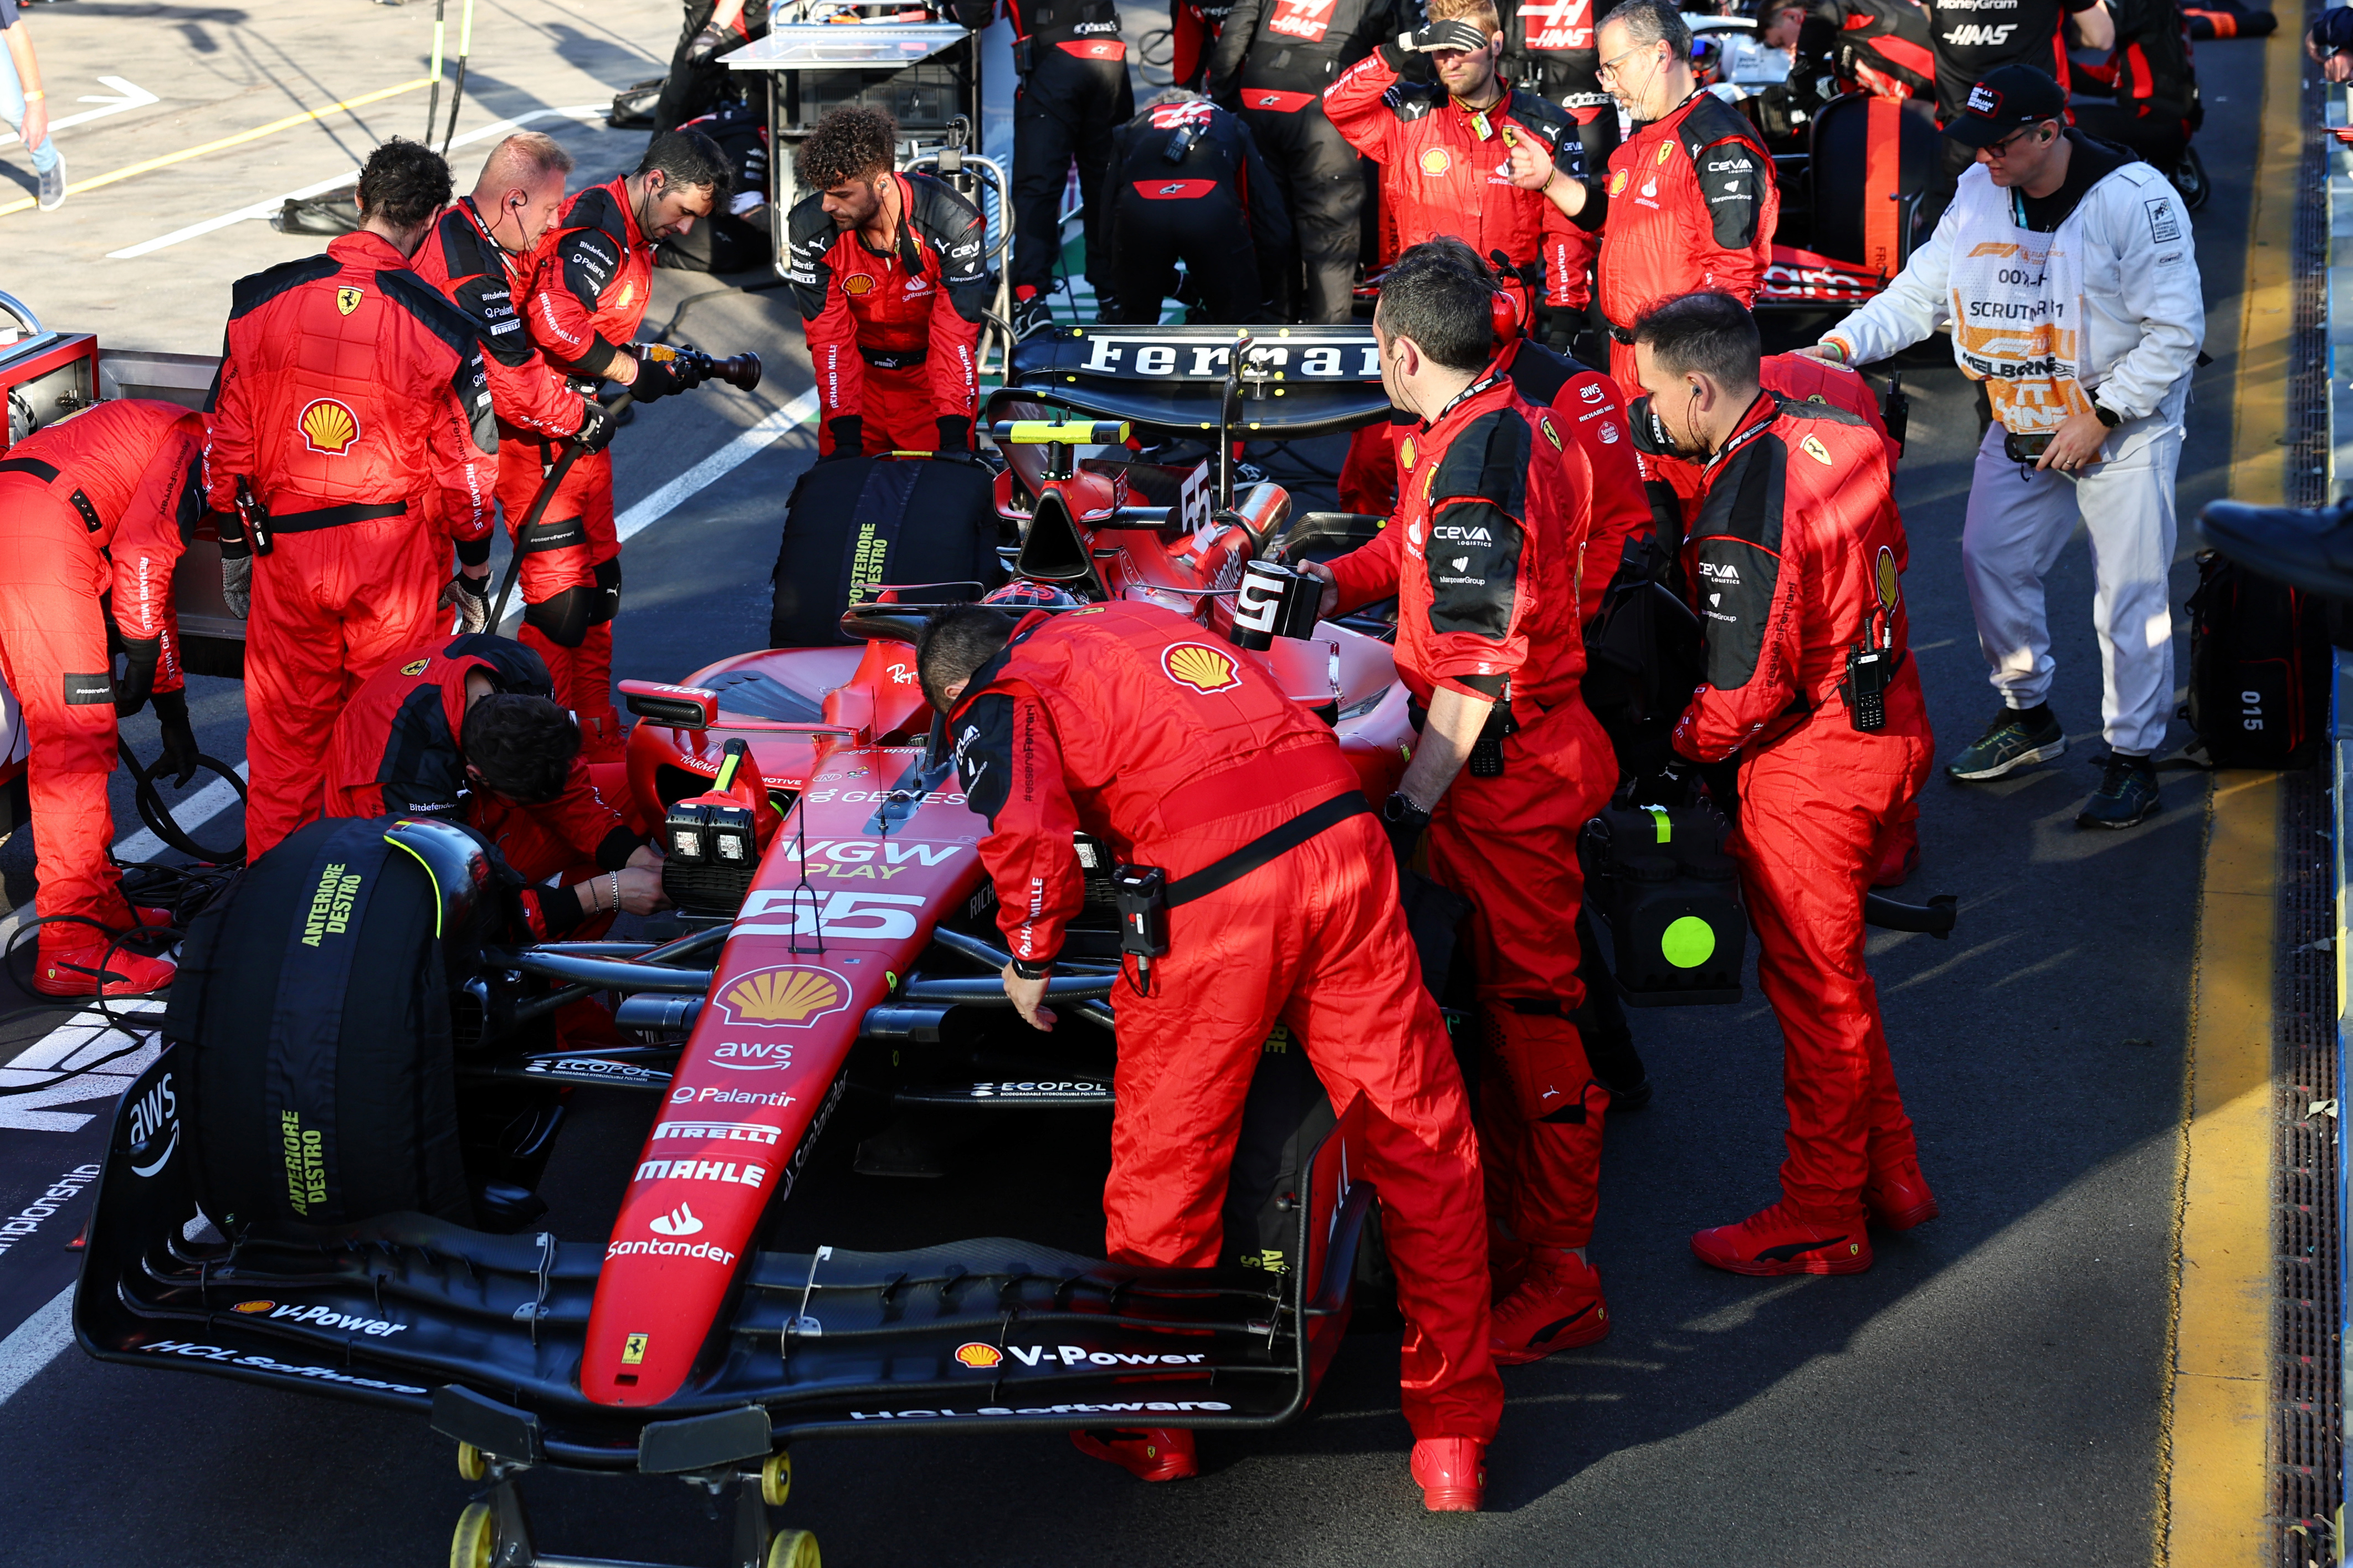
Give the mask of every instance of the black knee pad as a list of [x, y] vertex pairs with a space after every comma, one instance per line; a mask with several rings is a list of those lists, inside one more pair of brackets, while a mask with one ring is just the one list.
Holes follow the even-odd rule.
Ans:
[[595, 567], [596, 586], [591, 592], [594, 601], [587, 618], [588, 626], [607, 623], [616, 618], [620, 601], [622, 582], [619, 558], [616, 557]]
[[525, 605], [524, 621], [557, 647], [575, 649], [584, 644], [592, 618], [597, 590], [575, 585], [548, 599]]

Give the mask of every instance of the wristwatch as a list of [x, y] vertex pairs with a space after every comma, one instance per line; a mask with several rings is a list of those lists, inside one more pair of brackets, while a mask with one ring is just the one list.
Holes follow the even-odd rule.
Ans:
[[2118, 427], [2123, 421], [2123, 416], [2119, 414], [2096, 401], [2092, 404], [2092, 410], [2103, 425], [2111, 429]]
[[1036, 982], [1045, 980], [1052, 969], [1052, 962], [1034, 963], [1017, 957], [1011, 961], [1011, 966], [1017, 977], [1027, 982]]

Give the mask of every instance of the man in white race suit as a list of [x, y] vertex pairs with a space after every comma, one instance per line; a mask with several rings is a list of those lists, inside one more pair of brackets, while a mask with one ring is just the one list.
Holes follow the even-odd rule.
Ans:
[[2064, 125], [2065, 95], [2052, 79], [2030, 66], [2004, 66], [1979, 81], [1944, 134], [1977, 150], [1952, 206], [1888, 288], [1826, 334], [1811, 354], [1852, 365], [1883, 360], [1950, 322], [1955, 357], [1965, 374], [1984, 383], [1995, 417], [1977, 455], [1961, 551], [1982, 651], [2004, 706], [1982, 735], [1947, 764], [1954, 779], [1985, 781], [2063, 753], [2066, 733], [2046, 704], [2053, 672], [2042, 584], [2081, 515], [2088, 530], [2096, 581], [2094, 614], [2104, 661], [2103, 726], [2110, 754], [2100, 787], [2077, 816], [2079, 827], [2126, 828], [2160, 808], [2152, 759], [2164, 739], [2174, 691], [2168, 574], [2177, 537], [2175, 482], [2190, 380], [2203, 341], [2204, 309], [2189, 219], [2178, 194], [2156, 168]]

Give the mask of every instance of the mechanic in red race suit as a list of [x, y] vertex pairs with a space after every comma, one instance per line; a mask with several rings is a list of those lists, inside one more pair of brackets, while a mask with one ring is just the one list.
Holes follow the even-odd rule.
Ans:
[[1670, 0], [1628, 0], [1604, 16], [1599, 30], [1602, 79], [1641, 127], [1609, 156], [1607, 173], [1580, 177], [1533, 147], [1512, 150], [1510, 177], [1522, 188], [1544, 193], [1560, 212], [1601, 233], [1598, 299], [1612, 339], [1610, 372], [1630, 398], [1641, 395], [1632, 367], [1631, 323], [1656, 300], [1693, 289], [1717, 289], [1751, 302], [1769, 264], [1779, 202], [1771, 157], [1746, 117], [1697, 83], [1691, 65], [1692, 34]]
[[[1596, 29], [1597, 12], [1608, 8], [1608, 0], [1496, 0], [1506, 41], [1501, 69], [1514, 84], [1563, 106], [1576, 124], [1587, 170], [1602, 170], [1621, 139], [1617, 107], [1599, 79]], [[1571, 309], [1548, 308], [1538, 312], [1534, 330], [1552, 349], [1567, 352], [1585, 326], [1590, 301], [1590, 273], [1598, 257], [1599, 235], [1578, 228], [1574, 234], [1570, 268], [1574, 279]]]
[[1729, 295], [1700, 292], [1659, 305], [1637, 327], [1638, 364], [1649, 396], [1634, 414], [1704, 466], [1700, 507], [1683, 555], [1704, 633], [1705, 677], [1675, 730], [1675, 749], [1699, 763], [1738, 762], [1737, 823], [1729, 842], [1758, 943], [1758, 978], [1785, 1037], [1785, 1096], [1789, 1120], [1780, 1202], [1741, 1222], [1697, 1233], [1691, 1245], [1703, 1262], [1743, 1275], [1862, 1272], [1873, 1260], [1865, 1222], [1903, 1230], [1936, 1215], [1893, 1071], [1874, 987], [1865, 964], [1862, 904], [1883, 837], [1926, 778], [1934, 748], [1899, 585], [1906, 548], [1881, 433], [1830, 403], [1793, 402], [1759, 388], [1757, 331], [1747, 311]]
[[[1491, 0], [1431, 0], [1429, 24], [1388, 41], [1344, 73], [1324, 94], [1324, 110], [1342, 136], [1381, 166], [1382, 218], [1400, 251], [1439, 235], [1458, 236], [1484, 261], [1500, 258], [1513, 276], [1505, 285], [1525, 321], [1535, 307], [1565, 308], [1576, 303], [1583, 282], [1575, 227], [1557, 205], [1509, 182], [1514, 144], [1540, 160], [1559, 160], [1567, 179], [1583, 174], [1582, 151], [1574, 122], [1561, 107], [1512, 85], [1496, 71], [1504, 41]], [[1378, 493], [1403, 426], [1393, 417], [1392, 426], [1363, 426], [1352, 440], [1340, 479], [1341, 494]], [[1434, 81], [1417, 83], [1399, 75], [1419, 57], [1427, 57]]]
[[966, 199], [937, 178], [892, 172], [897, 127], [887, 112], [862, 105], [844, 105], [824, 115], [795, 154], [797, 183], [811, 193], [795, 205], [787, 219], [788, 279], [801, 315], [820, 399], [819, 457], [893, 451], [969, 451], [977, 395], [976, 345], [989, 295], [983, 216]]
[[1176, 263], [1181, 260], [1207, 321], [1234, 323], [1283, 321], [1284, 280], [1293, 234], [1278, 184], [1243, 120], [1182, 89], [1171, 89], [1114, 133], [1111, 176], [1104, 184], [1099, 230], [1114, 258], [1116, 307], [1104, 319], [1147, 325], [1159, 322], [1164, 300], [1177, 288]]
[[[28, 790], [39, 876], [34, 908], [41, 921], [33, 988], [48, 996], [136, 995], [169, 985], [174, 965], [122, 946], [105, 955], [113, 934], [169, 917], [128, 905], [110, 855], [113, 836], [107, 781], [117, 762], [117, 721], [153, 700], [164, 742], [162, 769], [187, 782], [198, 752], [188, 719], [171, 589], [172, 572], [203, 510], [203, 417], [175, 405], [146, 400], [111, 400], [18, 439], [0, 460], [0, 669], [19, 702], [29, 744]], [[114, 681], [108, 648], [107, 595], [130, 660], [125, 679]]]
[[[1087, 279], [1100, 303], [1112, 292], [1111, 258], [1096, 233], [1101, 187], [1107, 173], [1112, 130], [1134, 117], [1135, 108], [1116, 0], [1003, 0], [1003, 10], [1015, 33], [1014, 59], [1020, 79], [1016, 97], [1012, 181], [1014, 243], [1012, 273], [1016, 333], [1025, 336], [1050, 321], [1050, 297], [1062, 248], [1060, 212], [1071, 164], [1078, 165]], [[999, 0], [951, 0], [948, 8], [962, 25], [976, 30], [990, 25]]]
[[361, 231], [332, 240], [324, 255], [282, 264], [236, 283], [221, 363], [208, 402], [207, 486], [221, 533], [224, 588], [234, 611], [249, 614], [245, 656], [250, 772], [246, 828], [248, 852], [256, 858], [322, 813], [320, 760], [336, 714], [353, 689], [385, 658], [447, 625], [452, 541], [465, 577], [487, 574], [496, 440], [491, 398], [474, 323], [409, 268], [452, 191], [446, 163], [427, 148], [396, 137], [372, 153], [358, 179]]
[[1493, 359], [1493, 277], [1443, 247], [1409, 249], [1387, 273], [1373, 328], [1390, 400], [1423, 421], [1400, 445], [1404, 492], [1397, 514], [1369, 545], [1309, 570], [1325, 581], [1324, 616], [1397, 596], [1397, 668], [1412, 699], [1421, 738], [1383, 814], [1403, 858], [1426, 837], [1431, 876], [1472, 903], [1472, 949], [1491, 1071], [1482, 1074], [1481, 1131], [1488, 1168], [1496, 1359], [1509, 1365], [1601, 1339], [1609, 1330], [1599, 1277], [1584, 1256], [1591, 1234], [1607, 1090], [1593, 1078], [1573, 1016], [1583, 1002], [1575, 921], [1583, 898], [1576, 837], [1610, 795], [1618, 776], [1610, 742], [1584, 704], [1577, 558], [1589, 533], [1592, 479], [1581, 448], [1551, 414], [1526, 404]]
[[[535, 273], [535, 251], [558, 218], [573, 159], [557, 142], [541, 132], [524, 132], [507, 136], [488, 155], [473, 192], [447, 209], [412, 261], [412, 268], [475, 321], [502, 441], [579, 438], [596, 451], [611, 437], [614, 421], [543, 358], [529, 335], [522, 308]], [[459, 578], [461, 630], [482, 631], [490, 607], [488, 575]]]
[[1353, 319], [1354, 289], [1364, 243], [1366, 188], [1361, 157], [1326, 115], [1321, 94], [1339, 75], [1401, 29], [1398, 0], [1236, 0], [1207, 64], [1208, 90], [1224, 105], [1238, 109], [1277, 182], [1293, 226], [1296, 252], [1280, 273], [1282, 287], [1270, 290], [1288, 306], [1286, 319], [1310, 323], [1345, 324]]
[[[733, 174], [722, 151], [701, 132], [676, 131], [653, 137], [634, 173], [576, 194], [539, 253], [525, 321], [537, 348], [557, 371], [591, 384], [601, 378], [625, 386], [640, 404], [699, 385], [701, 374], [663, 346], [628, 347], [649, 304], [655, 243], [683, 234], [728, 200]], [[621, 595], [620, 546], [615, 533], [610, 453], [602, 449], [579, 457], [526, 537], [518, 534], [544, 479], [560, 458], [563, 443], [543, 434], [524, 434], [501, 443], [498, 498], [513, 546], [522, 555], [522, 639], [545, 659], [554, 679], [554, 700], [579, 717], [585, 754], [592, 761], [617, 760], [625, 740], [610, 695], [611, 626]]]
[[1926, 12], [1914, 0], [1773, 0], [1759, 16], [1757, 37], [1765, 47], [1794, 52], [1789, 81], [1807, 89], [1804, 101], [1812, 101], [1811, 86], [1820, 78], [1830, 77], [1837, 91], [1856, 91], [1891, 100], [1932, 99], [1935, 89], [1935, 58]]
[[[640, 914], [663, 906], [659, 863], [642, 830], [616, 811], [580, 756], [577, 727], [549, 698], [549, 673], [535, 653], [518, 642], [491, 635], [459, 634], [405, 649], [362, 685], [336, 723], [327, 760], [326, 816], [364, 817], [399, 815], [446, 818], [480, 832], [528, 884], [524, 908], [536, 939], [599, 934], [617, 909]], [[607, 782], [627, 788], [616, 767]]]
[[[967, 798], [991, 823], [979, 850], [999, 893], [998, 920], [1012, 956], [1003, 980], [1015, 1006], [1036, 1028], [1054, 1026], [1041, 1001], [1068, 922], [1085, 898], [1071, 834], [1095, 834], [1127, 865], [1160, 867], [1170, 887], [1166, 953], [1115, 987], [1121, 1030], [1111, 1172], [1104, 1192], [1108, 1257], [1133, 1265], [1199, 1268], [1217, 1261], [1228, 1173], [1261, 1046], [1279, 1023], [1293, 1034], [1337, 1108], [1366, 1100], [1366, 1172], [1377, 1185], [1405, 1330], [1401, 1401], [1416, 1439], [1410, 1468], [1430, 1510], [1475, 1510], [1481, 1503], [1483, 1451], [1501, 1415], [1502, 1388], [1489, 1354], [1489, 1289], [1479, 1231], [1480, 1156], [1458, 1068], [1407, 931], [1389, 847], [1330, 730], [1283, 694], [1258, 659], [1204, 634], [1198, 622], [1155, 605], [1114, 604], [1011, 617], [985, 605], [951, 611], [932, 622], [918, 647], [918, 678], [947, 721]], [[1189, 1429], [1072, 1433], [1077, 1447], [1154, 1481], [1198, 1473]]]

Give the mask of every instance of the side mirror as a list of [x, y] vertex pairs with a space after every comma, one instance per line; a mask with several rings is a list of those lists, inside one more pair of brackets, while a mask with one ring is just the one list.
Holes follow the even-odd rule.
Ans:
[[719, 695], [711, 689], [638, 680], [624, 680], [619, 684], [626, 707], [632, 715], [660, 724], [684, 729], [705, 730], [715, 724]]

